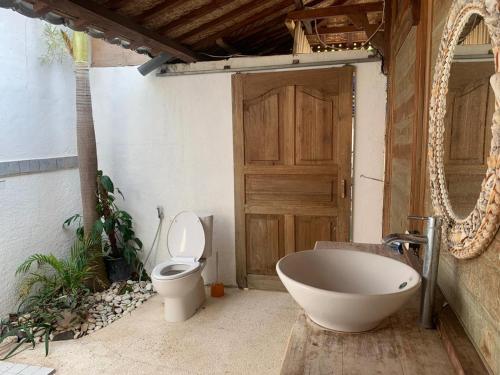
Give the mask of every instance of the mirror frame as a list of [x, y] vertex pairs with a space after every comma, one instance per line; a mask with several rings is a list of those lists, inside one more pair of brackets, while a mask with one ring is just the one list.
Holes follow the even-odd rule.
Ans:
[[[500, 21], [499, 2], [495, 0], [454, 0], [449, 12], [446, 24], [442, 36], [439, 51], [436, 62], [431, 94], [429, 121], [428, 146], [430, 184], [432, 203], [435, 213], [443, 217], [443, 236], [452, 255], [460, 259], [467, 259], [475, 257], [484, 252], [495, 236], [500, 226], [500, 76], [499, 63]], [[455, 47], [464, 26], [472, 14], [478, 14], [482, 16], [487, 27], [491, 38], [495, 64], [495, 74], [489, 79], [495, 95], [495, 110], [491, 126], [492, 136], [490, 152], [487, 162], [488, 166], [475, 207], [466, 218], [460, 218], [454, 212], [449, 199], [445, 176], [444, 161], [444, 142], [446, 103], [451, 66], [453, 60]]]

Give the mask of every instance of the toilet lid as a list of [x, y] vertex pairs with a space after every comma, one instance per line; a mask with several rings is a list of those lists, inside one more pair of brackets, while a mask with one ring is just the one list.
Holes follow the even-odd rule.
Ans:
[[197, 261], [202, 257], [205, 246], [205, 233], [201, 222], [199, 218], [194, 212], [184, 211], [175, 216], [170, 226], [167, 237], [167, 245], [169, 253], [173, 257], [177, 257], [192, 258]]

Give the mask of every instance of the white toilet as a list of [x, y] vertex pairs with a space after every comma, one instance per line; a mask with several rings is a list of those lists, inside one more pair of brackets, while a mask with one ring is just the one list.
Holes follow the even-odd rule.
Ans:
[[205, 299], [205, 291], [203, 279], [201, 274], [207, 259], [212, 253], [213, 214], [197, 214], [187, 211], [183, 211], [175, 216], [168, 231], [167, 240], [167, 246], [171, 259], [157, 265], [152, 271], [151, 278], [155, 289], [164, 299], [164, 316], [166, 321], [173, 322], [184, 321], [191, 317], [203, 303]]

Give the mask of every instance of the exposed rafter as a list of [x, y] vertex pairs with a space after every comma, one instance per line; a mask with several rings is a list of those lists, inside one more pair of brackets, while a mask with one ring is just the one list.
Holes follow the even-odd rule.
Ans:
[[[288, 5], [290, 5], [290, 0], [284, 0], [269, 7], [265, 8], [258, 13], [254, 13], [238, 22], [234, 23], [230, 26], [205, 37], [200, 41], [194, 44], [195, 49], [205, 46], [214, 42], [219, 38], [226, 37], [246, 26], [256, 22], [273, 14], [281, 10]], [[198, 34], [202, 30], [204, 25], [201, 25], [195, 33], [191, 32], [190, 36]], [[256, 5], [251, 2], [246, 5], [250, 5], [249, 9], [254, 10]], [[184, 41], [190, 37], [184, 36], [180, 39]], [[243, 6], [240, 10], [247, 7]], [[246, 13], [239, 13], [240, 15]], [[216, 22], [217, 25], [220, 22]]]
[[230, 35], [245, 26], [256, 22], [280, 10], [287, 6], [290, 2], [289, 0], [284, 0], [255, 14], [240, 21], [216, 33], [209, 36], [194, 44], [193, 49], [199, 49], [212, 43], [217, 39], [221, 37], [225, 37]]
[[[307, 33], [312, 33], [312, 25], [310, 20], [305, 20], [303, 23], [305, 29]], [[305, 8], [304, 5], [303, 0], [295, 0], [295, 6], [297, 10], [301, 10]]]
[[[188, 40], [190, 38], [198, 34], [224, 23], [229, 22], [236, 18], [240, 17], [244, 14], [251, 12], [257, 7], [261, 5], [266, 3], [266, 1], [260, 0], [255, 0], [257, 1], [252, 1], [227, 13], [223, 14], [222, 16], [201, 25], [178, 36], [177, 38], [182, 41]], [[212, 40], [215, 41], [219, 36], [215, 38]]]
[[[364, 29], [355, 25], [350, 25], [346, 26], [338, 26], [328, 27], [330, 26], [323, 27], [319, 27], [317, 28], [318, 34], [322, 35], [327, 34], [332, 34], [345, 33], [352, 32], [363, 31]], [[314, 32], [309, 35], [315, 35], [315, 30]]]
[[196, 54], [188, 48], [177, 42], [161, 36], [137, 24], [129, 19], [98, 4], [92, 1], [78, 0], [44, 0], [43, 3], [50, 6], [51, 10], [67, 16], [76, 21], [80, 19], [86, 24], [103, 31], [108, 31], [113, 34], [127, 40], [132, 44], [143, 45], [148, 47], [157, 52], [163, 52], [176, 57], [186, 62], [192, 62], [196, 61]]
[[353, 5], [343, 5], [320, 8], [308, 9], [293, 11], [289, 13], [287, 18], [295, 21], [302, 20], [306, 20], [328, 18], [336, 16], [357, 14], [369, 12], [382, 11], [383, 7], [383, 2], [375, 2], [373, 3], [365, 3]]
[[239, 35], [239, 39], [240, 38], [244, 40], [253, 36], [263, 33], [264, 30], [268, 32], [273, 31], [278, 28], [282, 30], [286, 29], [284, 23], [286, 19], [286, 15], [282, 14], [254, 27], [250, 27], [243, 33]]
[[170, 31], [180, 26], [188, 24], [213, 12], [218, 9], [238, 0], [212, 0], [211, 2], [195, 10], [184, 16], [178, 18], [161, 26], [157, 31], [162, 34], [166, 34]]
[[359, 14], [350, 14], [349, 17], [354, 24], [358, 27], [362, 28], [365, 32], [367, 36], [367, 38], [371, 38], [371, 41], [375, 48], [380, 51], [381, 54], [384, 55], [384, 42], [383, 33], [378, 31], [379, 25], [370, 24], [366, 13], [361, 13]]
[[130, 0], [105, 0], [103, 4], [105, 6], [110, 9], [118, 9], [120, 8], [128, 2]]
[[247, 25], [241, 28], [236, 32], [231, 35], [231, 38], [244, 39], [253, 34], [264, 34], [279, 27], [283, 30], [285, 30], [285, 26], [284, 23], [286, 19], [286, 16], [290, 10], [291, 11], [293, 6], [289, 6], [291, 7], [283, 8], [281, 11], [275, 12], [268, 16], [263, 18], [256, 22]]
[[151, 8], [147, 10], [135, 17], [135, 22], [142, 23], [148, 20], [149, 18], [165, 12], [169, 10], [169, 9], [173, 9], [177, 6], [183, 3], [186, 0], [164, 0]]

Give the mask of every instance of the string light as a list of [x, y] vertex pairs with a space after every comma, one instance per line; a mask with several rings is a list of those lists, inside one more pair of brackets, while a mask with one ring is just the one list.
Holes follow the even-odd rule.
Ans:
[[[319, 43], [324, 47], [324, 51], [329, 51], [333, 50], [335, 51], [348, 50], [352, 50], [365, 49], [368, 51], [373, 51], [374, 49], [370, 42], [377, 32], [379, 32], [383, 25], [384, 25], [385, 13], [386, 0], [384, 0], [382, 8], [382, 19], [380, 23], [373, 33], [369, 36], [365, 42], [361, 42], [359, 46], [357, 42], [353, 43], [353, 47], [349, 48], [348, 44], [344, 49], [342, 43], [339, 43], [337, 47], [333, 43], [330, 47], [324, 42], [318, 32], [317, 25], [317, 19], [314, 19], [314, 30], [318, 39]], [[320, 52], [320, 47], [318, 44], [316, 52]]]

